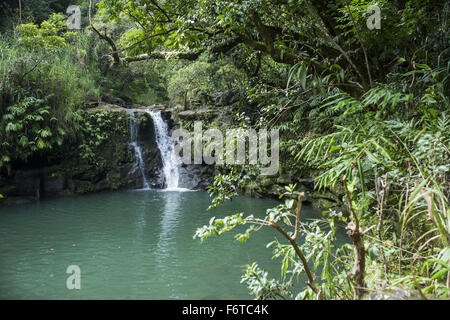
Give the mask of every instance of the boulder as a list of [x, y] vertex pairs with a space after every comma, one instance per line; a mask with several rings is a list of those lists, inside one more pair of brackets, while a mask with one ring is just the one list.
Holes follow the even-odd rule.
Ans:
[[109, 190], [118, 190], [121, 184], [120, 173], [116, 171], [111, 171], [106, 174], [106, 179], [107, 185]]
[[282, 184], [287, 185], [293, 183], [293, 176], [289, 174], [281, 174], [276, 180], [276, 181], [278, 184]]
[[277, 179], [276, 179], [273, 177], [265, 175], [259, 175], [257, 178], [257, 182], [263, 187], [269, 187], [274, 184], [276, 183]]
[[218, 117], [219, 116], [219, 112], [215, 109], [211, 109], [203, 108], [204, 109], [190, 110], [182, 111], [177, 114], [177, 117], [182, 120], [187, 121], [185, 120], [192, 121], [209, 121], [214, 119]]
[[92, 182], [83, 180], [75, 180], [73, 181], [75, 189], [75, 193], [80, 194], [88, 193], [94, 191], [94, 186]]
[[64, 190], [66, 185], [64, 177], [59, 175], [55, 175], [54, 173], [48, 176], [44, 176], [42, 179], [42, 196], [51, 196], [58, 195]]
[[207, 186], [211, 185], [214, 175], [214, 167], [206, 165], [198, 165], [192, 164], [188, 165], [184, 164], [179, 168], [179, 188], [186, 188], [192, 190], [205, 190]]
[[112, 96], [107, 94], [103, 94], [101, 97], [101, 101], [106, 102], [106, 103], [120, 106], [124, 107], [128, 104], [122, 99], [118, 97]]
[[41, 180], [37, 172], [31, 171], [17, 171], [14, 177], [14, 181], [13, 182], [16, 187], [17, 194], [12, 194], [14, 195], [30, 197], [34, 197], [39, 200], [40, 196], [40, 188]]

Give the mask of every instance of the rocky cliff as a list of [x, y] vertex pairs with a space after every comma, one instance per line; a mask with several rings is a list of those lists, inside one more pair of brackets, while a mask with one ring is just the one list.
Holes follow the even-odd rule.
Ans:
[[[0, 200], [0, 204], [13, 204], [34, 201], [44, 197], [61, 196], [71, 196], [84, 193], [130, 189], [137, 189], [142, 187], [142, 176], [139, 170], [135, 170], [136, 161], [134, 149], [130, 144], [130, 133], [132, 118], [128, 112], [132, 111], [137, 115], [139, 135], [138, 142], [142, 150], [142, 157], [145, 163], [145, 174], [151, 188], [162, 188], [164, 184], [164, 178], [161, 172], [162, 164], [161, 156], [155, 140], [154, 125], [150, 116], [145, 112], [146, 108], [163, 108], [162, 116], [170, 128], [174, 128], [175, 124], [170, 112], [159, 105], [147, 107], [136, 105], [125, 106], [103, 102], [90, 108], [86, 109], [83, 115], [86, 127], [83, 134], [72, 141], [68, 141], [61, 150], [54, 150], [50, 151], [61, 155], [55, 160], [48, 160], [38, 163], [33, 161], [14, 167], [6, 173], [0, 174], [0, 194], [4, 195]], [[191, 189], [204, 189], [212, 179], [214, 168], [197, 165], [183, 166], [180, 170], [180, 187]]]

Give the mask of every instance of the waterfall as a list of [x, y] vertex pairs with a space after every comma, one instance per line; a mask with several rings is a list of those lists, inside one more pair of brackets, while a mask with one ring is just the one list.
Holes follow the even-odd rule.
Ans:
[[175, 151], [175, 144], [169, 135], [169, 131], [167, 125], [162, 118], [160, 110], [147, 110], [146, 111], [151, 117], [154, 123], [155, 131], [156, 142], [161, 154], [162, 161], [163, 165], [163, 173], [165, 178], [166, 186], [166, 190], [183, 190], [178, 187], [179, 185], [179, 169], [178, 158]]
[[133, 147], [135, 154], [135, 163], [131, 173], [135, 173], [137, 169], [139, 169], [142, 177], [143, 187], [145, 189], [149, 189], [149, 185], [145, 175], [145, 164], [142, 157], [142, 150], [138, 143], [138, 122], [134, 114], [134, 110], [127, 110], [127, 113], [131, 116], [132, 120], [130, 127], [130, 141], [129, 145]]

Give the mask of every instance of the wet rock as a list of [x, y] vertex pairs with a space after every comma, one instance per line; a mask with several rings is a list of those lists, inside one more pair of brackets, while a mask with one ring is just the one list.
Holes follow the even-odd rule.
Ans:
[[17, 187], [13, 184], [5, 180], [6, 181], [1, 181], [0, 186], [0, 194], [2, 194], [4, 196], [12, 196], [19, 193], [18, 192]]
[[245, 184], [245, 186], [243, 188], [243, 194], [250, 197], [254, 197], [259, 198], [263, 196], [263, 191], [262, 189], [256, 181], [250, 181], [249, 183]]
[[108, 189], [113, 190], [118, 190], [121, 184], [120, 173], [115, 171], [111, 171], [107, 173], [106, 177], [105, 181], [106, 180], [108, 187]]
[[187, 165], [183, 164], [179, 169], [179, 188], [186, 188], [192, 190], [205, 190], [207, 186], [211, 185], [214, 175], [214, 167], [205, 165], [193, 165], [195, 164]]
[[113, 96], [105, 94], [104, 93], [101, 97], [101, 100], [104, 102], [115, 105], [121, 106], [123, 107], [127, 105], [127, 103], [122, 99], [118, 97]]
[[22, 196], [14, 197], [8, 196], [1, 199], [0, 200], [0, 205], [13, 205], [24, 204], [33, 202], [37, 200], [35, 197], [28, 197]]
[[190, 110], [182, 111], [177, 114], [177, 117], [182, 120], [193, 121], [208, 121], [218, 117], [219, 116], [219, 112], [215, 109], [210, 109], [204, 108], [202, 109]]
[[53, 174], [49, 176], [44, 176], [42, 180], [42, 196], [52, 196], [60, 194], [65, 188], [65, 180], [63, 176], [58, 176], [54, 174]]
[[89, 181], [79, 180], [75, 180], [73, 181], [75, 188], [75, 192], [78, 194], [82, 194], [91, 192], [95, 190], [93, 183]]
[[107, 180], [106, 179], [102, 179], [94, 185], [93, 190], [94, 192], [98, 192], [108, 190], [109, 188], [109, 184]]
[[257, 182], [263, 187], [269, 187], [274, 184], [275, 184], [277, 180], [276, 178], [264, 175], [259, 175], [257, 178]]
[[16, 187], [16, 194], [12, 194], [13, 196], [18, 195], [18, 196], [33, 197], [39, 200], [40, 196], [40, 188], [41, 180], [38, 174], [34, 171], [17, 171], [14, 177], [14, 184]]
[[292, 183], [293, 181], [293, 176], [289, 174], [281, 174], [276, 180], [277, 183], [279, 184], [283, 184], [287, 185]]
[[305, 201], [313, 206], [314, 208], [325, 209], [333, 208], [338, 207], [342, 204], [340, 200], [335, 194], [330, 191], [326, 191], [320, 190], [322, 191], [314, 191], [306, 192], [306, 196]]
[[285, 190], [281, 185], [275, 184], [271, 186], [269, 190], [269, 193], [271, 196], [275, 196], [277, 198], [286, 191]]

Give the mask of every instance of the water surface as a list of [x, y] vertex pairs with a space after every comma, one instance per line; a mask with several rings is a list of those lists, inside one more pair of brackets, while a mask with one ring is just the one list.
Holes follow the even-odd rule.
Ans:
[[[246, 265], [255, 261], [275, 277], [279, 275], [280, 267], [279, 261], [271, 259], [272, 253], [265, 245], [276, 236], [281, 239], [275, 230], [269, 229], [258, 233], [244, 244], [232, 241], [233, 233], [217, 238], [210, 238], [202, 243], [193, 237], [196, 228], [208, 223], [212, 216], [221, 217], [239, 212], [263, 216], [266, 209], [277, 204], [273, 200], [239, 197], [217, 209], [205, 212], [211, 200], [207, 193], [200, 192], [151, 191], [150, 190], [94, 194], [72, 198], [46, 199], [35, 203], [0, 208], [0, 299], [252, 299], [245, 285], [239, 282]], [[66, 270], [69, 265], [78, 265], [81, 270], [81, 290], [68, 290], [66, 286]], [[314, 213], [304, 208], [302, 215], [306, 217]]]

